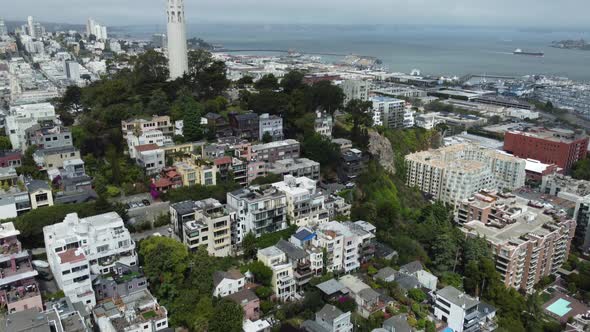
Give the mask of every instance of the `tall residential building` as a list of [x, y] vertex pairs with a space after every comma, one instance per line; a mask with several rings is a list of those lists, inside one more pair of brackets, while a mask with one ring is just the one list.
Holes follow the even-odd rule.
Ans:
[[570, 170], [574, 163], [585, 158], [587, 154], [589, 139], [587, 135], [564, 129], [531, 128], [527, 131], [509, 131], [505, 133], [504, 142], [504, 150], [521, 158], [531, 158], [549, 164], [556, 164], [567, 172]]
[[345, 95], [344, 105], [353, 99], [358, 99], [366, 102], [369, 98], [369, 93], [371, 89], [371, 82], [362, 80], [346, 80], [342, 83], [341, 87]]
[[574, 245], [584, 252], [590, 251], [590, 181], [573, 179], [572, 177], [556, 173], [543, 176], [540, 192], [546, 194], [559, 197], [576, 203], [573, 217], [576, 221], [576, 228], [574, 240]]
[[172, 226], [174, 231], [182, 242], [186, 244], [191, 250], [195, 250], [200, 246], [205, 246], [209, 254], [213, 256], [222, 257], [227, 256], [231, 254], [231, 228], [235, 218], [235, 213], [215, 199], [211, 198], [199, 201], [186, 201], [175, 203], [170, 206], [170, 214]]
[[8, 31], [6, 26], [5, 23], [4, 19], [0, 18], [0, 36], [2, 36], [7, 35]]
[[137, 265], [137, 256], [135, 252], [135, 244], [119, 215], [114, 212], [103, 214], [80, 219], [76, 213], [68, 214], [63, 222], [43, 227], [44, 238], [48, 261], [52, 272], [59, 287], [72, 302], [82, 301], [87, 307], [93, 307], [96, 303], [94, 291], [92, 287], [92, 275], [108, 274], [116, 267], [116, 263], [132, 266]]
[[405, 101], [399, 99], [388, 97], [379, 96], [369, 99], [372, 103], [373, 125], [378, 126], [384, 126], [388, 128], [404, 128], [405, 112]]
[[8, 313], [12, 313], [30, 309], [43, 310], [43, 303], [38, 285], [34, 278], [39, 274], [31, 264], [31, 260], [28, 251], [23, 250], [20, 242], [17, 237], [20, 233], [11, 221], [0, 225], [0, 306], [4, 307]]
[[555, 274], [567, 258], [576, 226], [576, 221], [568, 218], [566, 212], [560, 212], [544, 204], [510, 194], [482, 191], [470, 198], [461, 202], [457, 208], [456, 220], [461, 226], [461, 230], [469, 236], [483, 237], [492, 249], [495, 258], [496, 270], [500, 273], [502, 280], [506, 287], [511, 287], [531, 293], [534, 286], [542, 277]]
[[491, 331], [495, 330], [497, 326], [495, 320], [496, 309], [490, 305], [470, 296], [451, 286], [448, 286], [434, 292], [434, 316], [439, 320], [446, 322], [449, 329], [455, 332], [462, 332]]
[[184, 6], [184, 0], [167, 0], [167, 17], [168, 21], [167, 25], [168, 47], [169, 69], [171, 79], [174, 79], [181, 77], [186, 73], [188, 73], [188, 59], [186, 35], [186, 30]]
[[35, 27], [34, 20], [32, 16], [28, 16], [27, 21], [27, 31], [29, 36], [33, 38], [37, 38], [37, 36], [35, 34]]
[[325, 197], [321, 192], [316, 190], [316, 181], [305, 177], [294, 177], [291, 175], [285, 175], [283, 181], [274, 183], [271, 185], [285, 194], [287, 199], [287, 214], [291, 224], [299, 226], [306, 226], [317, 225], [328, 221], [329, 213], [324, 205]]
[[407, 184], [418, 188], [422, 191], [432, 196], [433, 199], [442, 201], [453, 205], [470, 197], [475, 193], [483, 189], [507, 189], [512, 190], [523, 186], [525, 182], [525, 161], [498, 151], [485, 148], [478, 145], [465, 143], [445, 147], [434, 150], [424, 151], [411, 154], [405, 157], [407, 168]]
[[295, 298], [296, 286], [293, 267], [287, 258], [287, 254], [275, 246], [271, 246], [263, 249], [258, 250], [257, 259], [272, 270], [272, 275], [271, 286], [277, 298], [281, 301], [288, 301]]
[[227, 205], [230, 210], [236, 213], [236, 221], [232, 227], [232, 241], [237, 244], [241, 243], [243, 238], [247, 233], [251, 232], [257, 237], [266, 234], [282, 230], [287, 228], [287, 203], [285, 194], [273, 187], [261, 186], [259, 187], [253, 186], [227, 193]]
[[91, 18], [89, 18], [87, 22], [86, 30], [86, 34], [89, 38], [90, 34], [95, 36], [97, 40], [101, 40], [105, 41], [108, 39], [107, 28], [107, 27], [99, 24]]
[[16, 149], [26, 150], [26, 130], [39, 122], [43, 120], [50, 120], [57, 121], [55, 109], [50, 103], [39, 103], [37, 104], [28, 104], [11, 107], [5, 119], [6, 127], [6, 132], [10, 139], [13, 148]]
[[74, 82], [77, 82], [80, 78], [80, 67], [77, 61], [70, 60], [66, 60], [64, 63], [64, 68], [68, 79]]

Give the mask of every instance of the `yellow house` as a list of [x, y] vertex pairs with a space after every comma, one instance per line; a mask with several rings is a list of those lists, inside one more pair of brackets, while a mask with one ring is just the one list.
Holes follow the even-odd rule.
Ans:
[[31, 209], [35, 209], [46, 206], [54, 206], [53, 198], [51, 189], [47, 182], [39, 180], [29, 180], [25, 185], [30, 197]]
[[176, 170], [182, 179], [183, 186], [204, 185], [216, 185], [216, 181], [217, 167], [212, 163], [201, 160], [192, 161], [188, 160], [174, 162]]

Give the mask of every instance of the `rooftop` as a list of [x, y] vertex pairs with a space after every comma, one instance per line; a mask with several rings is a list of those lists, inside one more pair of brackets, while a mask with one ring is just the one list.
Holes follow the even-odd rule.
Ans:
[[537, 127], [531, 128], [525, 128], [519, 131], [510, 131], [510, 133], [526, 136], [562, 143], [571, 143], [577, 140], [584, 139], [588, 140], [588, 136], [582, 133], [560, 128], [552, 128], [552, 129]]
[[253, 145], [252, 147], [252, 151], [257, 152], [255, 151], [270, 149], [274, 148], [283, 147], [294, 145], [299, 145], [299, 142], [293, 139], [286, 139], [288, 140], [276, 141], [272, 142], [263, 144]]
[[[495, 201], [488, 202], [480, 200], [476, 204], [493, 205], [497, 212], [489, 217], [487, 224], [477, 220], [469, 221], [462, 226], [463, 231], [477, 234], [484, 237], [489, 241], [495, 244], [502, 244], [508, 242], [516, 244], [524, 243], [523, 238], [530, 234], [542, 237], [554, 231], [555, 227], [549, 225], [558, 225], [561, 220], [559, 213], [539, 202], [530, 201], [521, 197], [512, 195], [512, 197], [504, 198], [496, 198]], [[476, 203], [474, 198], [473, 202]]]
[[139, 145], [135, 146], [135, 150], [138, 152], [142, 152], [156, 150], [160, 148], [158, 145], [154, 144], [146, 144], [142, 145]]
[[439, 296], [448, 301], [460, 307], [468, 309], [478, 305], [479, 301], [474, 298], [451, 286], [448, 286], [435, 292]]

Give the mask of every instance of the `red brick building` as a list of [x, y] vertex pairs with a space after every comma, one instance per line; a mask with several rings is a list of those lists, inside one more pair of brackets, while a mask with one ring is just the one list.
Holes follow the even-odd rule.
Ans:
[[569, 130], [536, 128], [526, 131], [510, 131], [505, 133], [504, 142], [504, 150], [518, 157], [535, 159], [547, 164], [556, 164], [566, 172], [568, 172], [576, 161], [586, 158], [589, 139], [587, 135], [577, 134]]

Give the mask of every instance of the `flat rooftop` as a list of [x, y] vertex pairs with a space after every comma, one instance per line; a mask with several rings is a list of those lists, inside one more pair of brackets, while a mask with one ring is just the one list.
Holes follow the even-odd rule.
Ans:
[[476, 220], [467, 222], [463, 225], [463, 229], [470, 232], [475, 232], [480, 236], [484, 236], [491, 242], [495, 244], [502, 244], [510, 241], [514, 241], [518, 242], [523, 241], [520, 237], [528, 234], [534, 234], [540, 236], [544, 236], [552, 232], [542, 226], [554, 223], [553, 217], [544, 213], [548, 208], [529, 206], [529, 200], [517, 196], [512, 198], [498, 200], [493, 204], [505, 204], [504, 212], [504, 216], [515, 222], [506, 225], [502, 228], [494, 227]]

